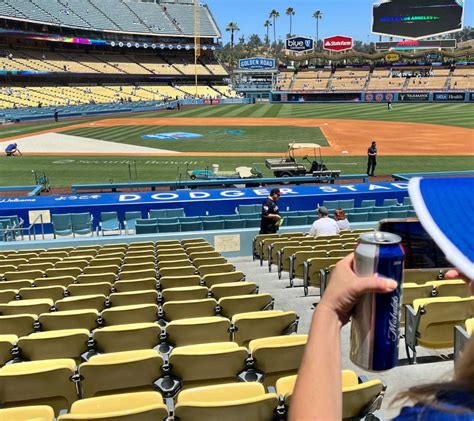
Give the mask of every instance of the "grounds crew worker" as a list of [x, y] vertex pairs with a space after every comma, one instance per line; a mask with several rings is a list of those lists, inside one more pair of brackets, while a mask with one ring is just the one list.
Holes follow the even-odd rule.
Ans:
[[279, 208], [276, 202], [279, 200], [281, 193], [278, 188], [273, 188], [270, 193], [270, 194], [265, 200], [262, 206], [262, 210], [261, 225], [260, 234], [275, 234], [278, 230], [278, 226], [277, 224], [281, 217], [279, 214]]
[[376, 143], [377, 142], [373, 141], [370, 148], [368, 150], [368, 158], [367, 171], [367, 175], [372, 176], [374, 176], [374, 173], [377, 162], [376, 163], [377, 152]]

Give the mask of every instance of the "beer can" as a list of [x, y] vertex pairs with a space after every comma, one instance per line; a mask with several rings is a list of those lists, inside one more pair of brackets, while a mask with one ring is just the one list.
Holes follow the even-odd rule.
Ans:
[[380, 276], [395, 280], [399, 284], [393, 292], [385, 294], [371, 293], [363, 295], [354, 310], [351, 326], [351, 344], [350, 357], [352, 362], [365, 370], [372, 371], [381, 371], [390, 369], [396, 366], [398, 361], [398, 348], [401, 305], [402, 281], [405, 255], [400, 236], [390, 233], [377, 231], [362, 234], [355, 249], [355, 258], [354, 269], [356, 274], [361, 277], [369, 277], [376, 273]]

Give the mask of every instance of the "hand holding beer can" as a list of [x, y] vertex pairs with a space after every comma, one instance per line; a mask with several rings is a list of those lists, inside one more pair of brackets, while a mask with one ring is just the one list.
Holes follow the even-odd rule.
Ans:
[[377, 231], [362, 234], [355, 249], [355, 255], [354, 272], [361, 277], [369, 277], [376, 274], [382, 277], [393, 279], [399, 284], [393, 292], [385, 294], [375, 293], [368, 293], [361, 297], [353, 312], [351, 327], [351, 344], [350, 357], [352, 362], [362, 368], [369, 371], [379, 371], [388, 370], [395, 367], [398, 361], [398, 350], [402, 284], [405, 255], [399, 236], [389, 233]]

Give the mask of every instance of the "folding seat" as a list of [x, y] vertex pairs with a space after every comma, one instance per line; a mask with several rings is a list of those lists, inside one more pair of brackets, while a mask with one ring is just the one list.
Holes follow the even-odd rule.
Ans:
[[219, 265], [227, 263], [227, 261], [224, 257], [220, 256], [221, 257], [215, 257], [197, 258], [193, 260], [193, 262], [194, 266], [198, 268], [202, 266], [217, 265]]
[[6, 290], [0, 290], [0, 304], [5, 304], [11, 301], [15, 300], [16, 297], [18, 293], [18, 290], [13, 289], [10, 289]]
[[229, 319], [222, 317], [212, 316], [210, 317], [201, 317], [176, 320], [171, 322], [166, 325], [166, 342], [160, 345], [160, 352], [168, 353], [171, 347], [177, 347], [189, 345], [201, 344], [219, 342], [226, 342], [230, 340], [230, 335], [229, 331], [231, 324]]
[[69, 414], [61, 415], [57, 421], [78, 421], [89, 420], [118, 421], [136, 421], [163, 420], [168, 418], [168, 413], [167, 406], [163, 403], [163, 399], [160, 393], [153, 391], [149, 392], [140, 392], [121, 394], [84, 399], [77, 401], [73, 404]]
[[[284, 239], [278, 239], [277, 241], [273, 241], [269, 242], [268, 247], [267, 256], [266, 260], [268, 261], [268, 267], [270, 272], [273, 264], [278, 264], [278, 255], [281, 250], [285, 247], [300, 247], [300, 240], [291, 241]], [[261, 264], [264, 263], [262, 259]]]
[[433, 286], [425, 284], [420, 285], [413, 283], [405, 283], [405, 281], [402, 285], [402, 300], [401, 313], [400, 326], [405, 326], [405, 308], [408, 304], [413, 305], [414, 300], [422, 298], [428, 298], [432, 296]]
[[[172, 376], [179, 378], [181, 384], [183, 388], [189, 388], [193, 387], [234, 382], [238, 382], [238, 375], [244, 371], [246, 367], [245, 362], [248, 356], [247, 349], [232, 342], [221, 342], [183, 346], [174, 348], [169, 355], [169, 364]], [[167, 376], [160, 380], [166, 382]], [[160, 382], [158, 382], [158, 389], [160, 386]]]
[[31, 314], [20, 314], [16, 315], [4, 315], [0, 316], [0, 335], [14, 335], [18, 337], [25, 336], [35, 331], [35, 325], [38, 319], [37, 315]]
[[34, 280], [34, 283], [38, 288], [43, 287], [55, 287], [60, 286], [66, 288], [70, 285], [75, 283], [75, 278], [72, 276], [60, 276], [58, 277], [38, 278]]
[[28, 259], [20, 258], [14, 256], [12, 257], [8, 256], [8, 261], [5, 261], [5, 264], [11, 266], [12, 266], [15, 268], [20, 265], [28, 263]]
[[110, 326], [95, 330], [94, 335], [94, 348], [100, 353], [106, 353], [127, 351], [145, 349], [152, 349], [159, 344], [160, 340], [161, 327], [155, 323], [137, 323], [133, 324]]
[[32, 286], [34, 281], [30, 280], [16, 280], [14, 281], [1, 281], [0, 284], [0, 291], [18, 290], [22, 288], [27, 288]]
[[16, 265], [10, 264], [2, 264], [4, 265], [0, 265], [0, 279], [3, 279], [5, 273], [10, 272], [12, 272], [16, 270]]
[[195, 243], [185, 248], [186, 252], [188, 255], [196, 252], [211, 252], [215, 251], [214, 247], [211, 246], [206, 243]]
[[245, 277], [244, 273], [240, 271], [234, 271], [232, 272], [226, 272], [211, 274], [204, 275], [202, 278], [203, 284], [209, 288], [215, 285], [220, 284], [227, 283], [231, 283], [243, 281]]
[[48, 249], [44, 252], [39, 253], [40, 258], [41, 257], [47, 257], [45, 256], [52, 257], [59, 257], [63, 258], [68, 256], [70, 252], [71, 252], [75, 249], [72, 247], [64, 247], [62, 248], [52, 248]]
[[329, 257], [325, 258], [313, 258], [309, 259], [305, 262], [304, 277], [304, 293], [307, 297], [309, 290], [309, 286], [320, 288], [321, 287], [320, 280], [321, 270], [324, 270], [330, 266], [335, 264], [343, 258], [337, 257]]
[[158, 256], [162, 254], [180, 254], [185, 252], [185, 250], [181, 245], [177, 244], [165, 244], [163, 245], [157, 245], [156, 248], [156, 255]]
[[143, 304], [156, 304], [158, 301], [158, 294], [156, 290], [144, 290], [142, 291], [120, 292], [110, 294], [109, 299], [112, 307], [121, 306]]
[[273, 309], [274, 301], [271, 294], [251, 294], [247, 295], [244, 295], [225, 297], [219, 300], [218, 304], [220, 309], [220, 313], [225, 317], [231, 318], [236, 314], [259, 311]]
[[50, 286], [46, 287], [20, 288], [19, 295], [22, 299], [26, 300], [31, 299], [37, 299], [48, 298], [54, 301], [59, 300], [64, 297], [66, 289], [62, 286]]
[[242, 295], [257, 294], [258, 290], [257, 284], [253, 282], [248, 282], [243, 281], [239, 282], [234, 282], [214, 285], [210, 289], [211, 296], [217, 300], [220, 300], [221, 298]]
[[93, 256], [97, 255], [98, 250], [94, 249], [84, 249], [78, 250], [80, 249], [77, 249], [70, 252], [68, 257], [70, 258], [74, 257], [79, 259], [85, 256], [89, 256], [93, 257]]
[[162, 263], [164, 262], [173, 261], [184, 260], [188, 260], [188, 255], [184, 252], [175, 253], [173, 252], [174, 253], [158, 254], [157, 256], [158, 262]]
[[249, 346], [252, 362], [252, 368], [264, 374], [263, 383], [267, 388], [271, 386], [274, 387], [276, 382], [279, 378], [291, 375], [296, 374], [301, 363], [305, 347], [308, 337], [307, 335], [286, 335], [282, 336], [270, 337], [257, 339], [250, 341]]
[[159, 271], [160, 278], [163, 277], [180, 277], [191, 276], [196, 274], [196, 268], [193, 266], [183, 266], [185, 267], [180, 267], [164, 268]]
[[304, 275], [304, 264], [308, 259], [313, 258], [323, 258], [328, 257], [326, 251], [318, 250], [309, 250], [305, 251], [301, 250], [289, 256], [288, 261], [289, 264], [288, 267], [290, 286], [293, 286], [294, 280], [296, 278], [303, 279]]
[[96, 274], [94, 275], [100, 274], [113, 273], [117, 274], [119, 271], [119, 266], [117, 265], [108, 265], [106, 266], [89, 266], [85, 268], [84, 269], [84, 274], [88, 275], [89, 274]]
[[455, 326], [454, 331], [454, 362], [456, 363], [461, 355], [465, 347], [469, 341], [473, 334], [474, 330], [474, 317], [466, 320], [464, 324], [459, 325]]
[[[24, 280], [33, 280], [36, 278], [43, 277], [45, 272], [44, 272], [40, 270], [33, 270], [29, 271], [6, 272], [4, 275], [4, 279], [7, 281]], [[53, 269], [48, 269], [51, 270]]]
[[125, 251], [113, 250], [105, 250], [99, 253], [93, 258], [102, 260], [111, 259], [119, 259], [123, 260], [123, 259], [125, 255]]
[[[16, 347], [19, 338], [15, 335], [10, 334], [8, 335], [0, 335], [0, 367], [4, 366], [8, 362], [14, 358], [12, 351]], [[2, 419], [0, 411], [0, 420]]]
[[156, 278], [156, 270], [154, 269], [145, 269], [147, 270], [125, 271], [121, 272], [119, 275], [119, 280], [139, 280], [151, 278]]
[[155, 256], [155, 245], [151, 244], [147, 246], [142, 246], [138, 247], [138, 246], [133, 247], [131, 246], [129, 247], [125, 256], [124, 259], [131, 259], [145, 257]]
[[[89, 262], [89, 267], [93, 268], [94, 267], [116, 266], [120, 266], [122, 265], [122, 261], [123, 259], [119, 257], [105, 258], [101, 258], [97, 257], [93, 259]], [[88, 269], [88, 271], [92, 271], [94, 269]]]
[[137, 248], [150, 247], [150, 246], [154, 248], [155, 247], [155, 243], [152, 241], [144, 241], [140, 242], [137, 242], [129, 244], [128, 250], [129, 250]]
[[99, 294], [94, 295], [88, 295], [71, 297], [67, 297], [63, 299], [59, 300], [55, 302], [55, 306], [57, 311], [81, 310], [93, 309], [98, 311], [102, 311], [105, 307], [106, 301], [106, 296]]
[[13, 408], [0, 409], [0, 420], [30, 421], [32, 420], [37, 421], [54, 421], [54, 411], [51, 407], [44, 405], [35, 405], [31, 406]]
[[96, 295], [100, 294], [101, 295], [108, 296], [112, 288], [112, 284], [105, 282], [99, 282], [101, 283], [81, 284], [73, 284], [68, 286], [67, 290], [69, 296], [74, 297], [88, 295]]
[[150, 269], [154, 269], [155, 267], [155, 263], [154, 258], [151, 258], [147, 257], [145, 258], [141, 258], [139, 259], [135, 258], [124, 260], [121, 270], [124, 271], [143, 270]]
[[45, 360], [65, 358], [70, 358], [80, 364], [81, 355], [88, 350], [89, 331], [85, 329], [69, 329], [67, 330], [57, 330], [45, 332], [36, 332], [19, 339], [18, 344], [21, 358], [27, 360]]
[[217, 305], [217, 301], [213, 299], [207, 298], [208, 299], [181, 301], [169, 301], [164, 303], [162, 309], [163, 313], [161, 318], [169, 322], [174, 320], [198, 317], [209, 317], [215, 315], [215, 310]]
[[186, 248], [186, 246], [192, 246], [193, 244], [200, 243], [208, 243], [206, 239], [204, 238], [192, 238], [190, 239], [185, 239], [181, 240], [180, 244], [184, 247]]
[[[433, 297], [435, 298], [418, 299], [414, 300], [413, 305], [406, 305], [405, 326], [405, 343], [407, 355], [410, 362], [416, 363], [416, 347], [417, 345], [430, 349], [436, 349], [449, 348], [453, 347], [453, 330], [455, 326], [463, 323], [474, 314], [474, 297], [465, 298], [451, 297]], [[413, 358], [411, 358], [410, 350], [413, 352]]]
[[38, 320], [41, 331], [65, 330], [72, 329], [84, 329], [90, 331], [94, 330], [97, 326], [99, 317], [99, 313], [97, 310], [90, 309], [86, 310], [73, 310], [40, 314]]
[[107, 273], [95, 274], [82, 274], [78, 276], [76, 280], [78, 284], [85, 284], [103, 282], [112, 283], [114, 282], [116, 278], [116, 274], [111, 272]]
[[57, 269], [78, 268], [83, 270], [85, 267], [89, 265], [89, 261], [84, 259], [80, 259], [82, 260], [64, 260], [56, 263], [55, 266], [56, 270]]
[[296, 313], [291, 311], [287, 312], [279, 310], [271, 310], [267, 311], [261, 311], [238, 314], [232, 317], [232, 324], [231, 329], [233, 341], [241, 345], [246, 346], [250, 340], [259, 338], [284, 335], [296, 332], [298, 321]]
[[176, 246], [180, 246], [183, 244], [178, 240], [160, 240], [155, 243], [155, 246], [157, 249], [163, 247]]
[[55, 265], [53, 263], [49, 262], [37, 263], [33, 263], [29, 262], [28, 264], [23, 264], [18, 266], [18, 271], [22, 271], [37, 270], [44, 272], [48, 269], [53, 268]]
[[[45, 272], [45, 276], [48, 277], [66, 277], [71, 276], [75, 278], [83, 272], [83, 269], [78, 267], [66, 267], [62, 268], [57, 268], [47, 269]], [[39, 277], [41, 276], [37, 276], [37, 278]]]
[[172, 288], [200, 286], [201, 282], [201, 279], [199, 275], [189, 275], [187, 276], [162, 276], [159, 281], [162, 290]]
[[37, 315], [43, 313], [49, 312], [53, 306], [54, 302], [50, 299], [31, 299], [25, 300], [12, 301], [6, 304], [0, 305], [0, 314], [5, 315], [30, 314]]
[[183, 421], [188, 420], [216, 420], [237, 421], [241, 420], [264, 421], [268, 421], [274, 419], [276, 409], [278, 405], [278, 399], [276, 393], [266, 393], [263, 385], [255, 382], [249, 383], [232, 383], [213, 386], [207, 386], [190, 389], [185, 390], [179, 393], [175, 409], [176, 417]]
[[115, 282], [114, 287], [116, 292], [131, 292], [145, 290], [157, 290], [157, 280], [154, 278], [144, 278], [146, 279], [125, 281], [121, 280]]
[[279, 250], [276, 263], [279, 279], [281, 279], [283, 272], [290, 272], [290, 257], [296, 253], [301, 252], [310, 252], [314, 249], [310, 246], [306, 246], [298, 245], [296, 246], [286, 246]]
[[162, 298], [164, 302], [173, 301], [177, 301], [196, 300], [203, 299], [208, 297], [208, 290], [206, 287], [198, 286], [193, 286], [189, 287], [181, 287], [164, 289], [162, 292]]
[[227, 264], [208, 265], [200, 266], [198, 270], [199, 274], [203, 277], [206, 275], [213, 274], [217, 274], [234, 271], [235, 269], [234, 265], [230, 263], [225, 263]]
[[112, 326], [122, 324], [145, 323], [149, 322], [152, 323], [158, 320], [158, 305], [146, 304], [148, 305], [132, 305], [109, 308], [102, 312], [102, 319], [105, 326]]
[[55, 359], [53, 360], [46, 360], [36, 361], [7, 365], [0, 369], [0, 400], [5, 407], [14, 406], [37, 405], [47, 405], [53, 408], [56, 417], [62, 409], [68, 409], [77, 398], [76, 384], [71, 379], [76, 373], [76, 365], [72, 359]]
[[165, 268], [184, 267], [191, 266], [189, 267], [194, 267], [193, 263], [187, 258], [186, 259], [178, 260], [173, 260], [165, 261], [159, 260], [157, 266], [159, 271]]
[[[362, 382], [353, 371], [347, 370], [342, 370], [343, 414], [343, 419], [347, 420], [356, 419], [364, 419], [372, 413], [380, 408], [386, 387], [381, 380], [371, 380]], [[282, 402], [283, 400], [286, 406], [291, 406], [291, 399], [297, 377], [297, 375], [284, 377], [277, 380], [276, 385], [276, 390]]]
[[471, 296], [471, 292], [469, 287], [463, 280], [459, 279], [460, 280], [452, 280], [430, 281], [425, 284], [430, 285], [434, 288], [433, 296], [445, 297], [450, 296], [454, 296], [459, 297], [466, 298]]
[[39, 255], [39, 253], [33, 253], [25, 251], [19, 251], [16, 255], [15, 257], [18, 258], [27, 259], [28, 261], [33, 258], [37, 258]]
[[352, 249], [343, 249], [337, 250], [330, 250], [328, 253], [330, 258], [331, 257], [341, 257], [341, 258], [345, 257], [353, 251]]
[[193, 262], [195, 259], [206, 258], [221, 257], [220, 253], [216, 251], [211, 251], [213, 252], [195, 252], [190, 254], [189, 257]]

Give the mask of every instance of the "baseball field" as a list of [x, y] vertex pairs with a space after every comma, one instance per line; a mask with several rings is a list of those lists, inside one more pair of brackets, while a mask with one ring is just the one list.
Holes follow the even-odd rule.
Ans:
[[[256, 167], [266, 175], [271, 176], [264, 164], [266, 157], [284, 156], [290, 142], [316, 143], [320, 145], [324, 161], [330, 169], [339, 169], [344, 174], [360, 174], [365, 172], [366, 152], [372, 140], [377, 140], [379, 152], [377, 175], [388, 175], [399, 172], [474, 170], [474, 105], [465, 103], [433, 104], [395, 104], [393, 111], [388, 111], [386, 104], [245, 104], [202, 106], [185, 108], [180, 111], [168, 111], [100, 117], [78, 120], [62, 120], [58, 123], [49, 122], [10, 125], [0, 128], [0, 148], [15, 141], [24, 156], [0, 158], [0, 185], [21, 185], [33, 183], [32, 171], [45, 172], [53, 187], [62, 188], [77, 183], [95, 183], [170, 180], [185, 176], [186, 169], [205, 169], [213, 164], [219, 164], [222, 170], [228, 171], [242, 165]], [[305, 149], [302, 154], [313, 153]]]

